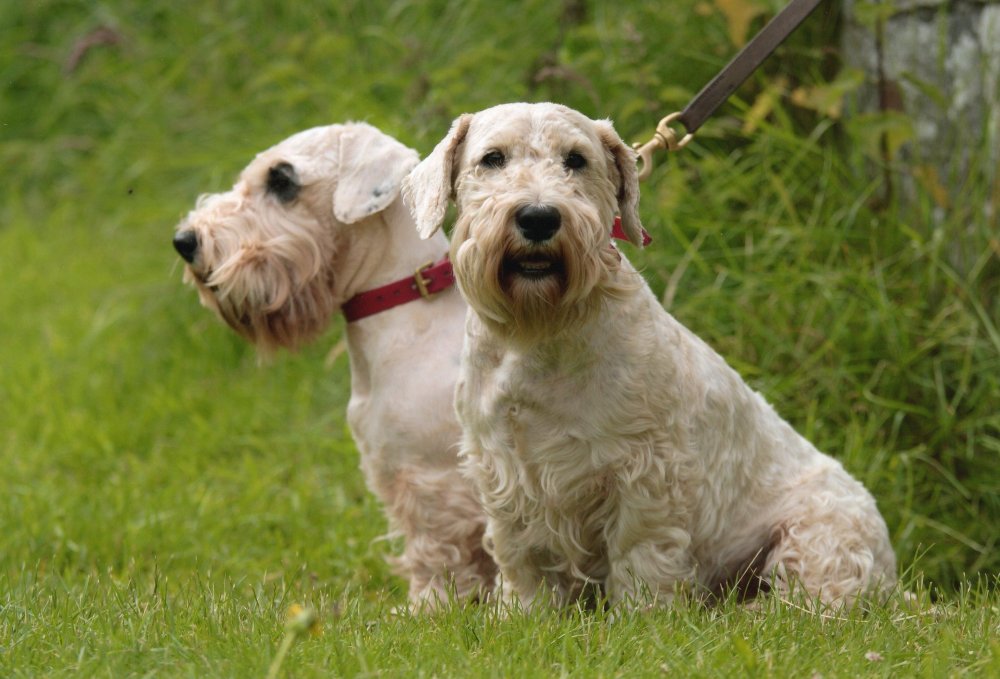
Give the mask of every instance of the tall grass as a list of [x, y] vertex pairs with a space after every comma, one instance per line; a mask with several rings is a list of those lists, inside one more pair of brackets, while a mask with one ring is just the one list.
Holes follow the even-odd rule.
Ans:
[[[903, 567], [930, 582], [939, 606], [823, 621], [790, 608], [689, 610], [626, 617], [612, 624], [594, 613], [542, 614], [504, 621], [476, 609], [455, 610], [429, 623], [387, 613], [406, 596], [382, 560], [392, 546], [374, 539], [385, 530], [379, 508], [364, 488], [342, 414], [348, 395], [346, 359], [324, 360], [341, 331], [339, 321], [316, 346], [259, 367], [253, 351], [196, 304], [169, 245], [173, 226], [201, 192], [225, 189], [254, 153], [305, 127], [352, 119], [368, 120], [426, 154], [458, 113], [512, 100], [559, 100], [596, 117], [612, 117], [625, 139], [646, 139], [660, 115], [680, 107], [734, 52], [732, 26], [713, 3], [578, 2], [382, 1], [199, 4], [0, 0], [0, 162], [6, 170], [0, 190], [0, 671], [4, 675], [262, 675], [280, 635], [281, 612], [294, 600], [318, 606], [327, 633], [293, 651], [286, 668], [301, 675], [337, 673], [542, 674], [692, 673], [986, 673], [997, 668], [997, 541], [1000, 512], [1000, 251], [996, 219], [961, 207], [942, 211], [929, 194], [908, 205], [877, 205], [883, 175], [859, 124], [792, 105], [789, 90], [822, 86], [836, 76], [836, 15], [811, 18], [699, 135], [699, 142], [661, 164], [643, 190], [641, 211], [655, 242], [646, 251], [628, 251], [672, 313], [713, 345], [801, 431], [859, 476], [880, 501]], [[72, 63], [73, 52], [101, 26], [113, 42], [95, 44]], [[989, 186], [968, 186], [970, 203], [988, 194]], [[956, 240], [971, 257], [954, 261]]]

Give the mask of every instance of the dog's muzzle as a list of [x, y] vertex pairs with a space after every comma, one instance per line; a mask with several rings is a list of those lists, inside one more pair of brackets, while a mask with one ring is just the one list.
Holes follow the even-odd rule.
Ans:
[[561, 226], [561, 215], [557, 207], [546, 205], [527, 205], [518, 209], [515, 213], [515, 222], [520, 232], [527, 240], [537, 243], [544, 242], [552, 238]]
[[180, 256], [189, 264], [193, 263], [199, 244], [196, 232], [192, 230], [188, 230], [177, 233], [173, 238], [173, 246]]

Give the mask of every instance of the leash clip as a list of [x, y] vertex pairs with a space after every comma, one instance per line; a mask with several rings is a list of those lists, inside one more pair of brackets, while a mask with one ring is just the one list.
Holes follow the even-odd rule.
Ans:
[[638, 178], [641, 182], [646, 180], [652, 172], [653, 166], [653, 153], [662, 148], [672, 151], [680, 150], [689, 144], [693, 137], [693, 133], [688, 133], [679, 139], [677, 133], [669, 126], [681, 116], [683, 112], [674, 112], [660, 120], [657, 126], [652, 139], [644, 144], [634, 143], [633, 147], [637, 152], [640, 163]]

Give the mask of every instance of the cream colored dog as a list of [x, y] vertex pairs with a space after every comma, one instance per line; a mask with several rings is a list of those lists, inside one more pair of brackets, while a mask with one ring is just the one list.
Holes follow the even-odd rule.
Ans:
[[[411, 216], [398, 198], [401, 179], [419, 160], [417, 153], [365, 123], [313, 128], [295, 135], [257, 156], [229, 192], [200, 196], [196, 208], [178, 225], [173, 244], [186, 262], [185, 280], [197, 287], [202, 303], [266, 352], [307, 342], [327, 328], [333, 314], [359, 293], [408, 277], [426, 262], [439, 260], [449, 247], [444, 235], [425, 241], [418, 239]], [[452, 408], [466, 306], [453, 286], [431, 297], [404, 304], [346, 324], [346, 339], [351, 365], [351, 393], [347, 418], [361, 455], [361, 465], [369, 486], [384, 504], [391, 529], [406, 540], [397, 566], [409, 580], [409, 598], [413, 608], [439, 603], [453, 586], [459, 596], [474, 595], [493, 584], [495, 565], [481, 547], [485, 519], [470, 482], [458, 473], [457, 458], [460, 431]]]
[[425, 239], [438, 232], [451, 196], [459, 209], [450, 250], [459, 286], [471, 307], [455, 404], [464, 430], [463, 455], [489, 515], [486, 542], [500, 568], [502, 597], [530, 605], [550, 595], [560, 604], [578, 597], [588, 584], [598, 584], [611, 604], [652, 598], [668, 604], [680, 588], [715, 593], [730, 585], [751, 590], [757, 585], [784, 592], [796, 585], [825, 604], [850, 604], [858, 595], [893, 584], [896, 563], [885, 525], [870, 494], [835, 460], [823, 454], [793, 430], [719, 355], [664, 310], [642, 278], [608, 239], [616, 213], [632, 243], [641, 243], [635, 158], [610, 125], [555, 104], [509, 104], [457, 118], [447, 136], [404, 182], [404, 196]]

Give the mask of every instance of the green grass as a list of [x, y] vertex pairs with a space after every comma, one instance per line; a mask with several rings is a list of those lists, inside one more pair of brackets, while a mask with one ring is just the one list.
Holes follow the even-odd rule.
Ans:
[[429, 619], [392, 614], [385, 598], [374, 599], [356, 586], [318, 584], [296, 574], [269, 583], [228, 581], [212, 582], [210, 576], [189, 578], [180, 584], [159, 570], [138, 581], [94, 574], [74, 586], [57, 577], [19, 582], [12, 593], [32, 606], [14, 606], [8, 616], [17, 622], [8, 653], [14, 673], [30, 677], [43, 667], [47, 676], [263, 676], [281, 636], [280, 611], [294, 598], [307, 598], [321, 613], [320, 633], [300, 638], [281, 666], [286, 676], [660, 676], [667, 673], [688, 676], [991, 676], [1000, 671], [1000, 647], [995, 634], [999, 618], [996, 597], [980, 589], [964, 591], [945, 604], [930, 608], [821, 617], [781, 603], [751, 612], [734, 605], [708, 610], [686, 606], [611, 620], [605, 614], [574, 610], [499, 617], [492, 610], [456, 608]]
[[[740, 130], [754, 103], [788, 77], [786, 87], [822, 85], [836, 75], [835, 22], [813, 18], [699, 135], [699, 142], [661, 164], [643, 189], [642, 214], [655, 243], [645, 252], [629, 252], [674, 315], [713, 345], [799, 429], [864, 481], [880, 502], [910, 588], [925, 593], [919, 607], [887, 606], [830, 620], [781, 604], [750, 612], [732, 604], [621, 616], [572, 611], [497, 619], [488, 609], [457, 609], [427, 621], [389, 614], [406, 599], [404, 585], [388, 571], [380, 507], [365, 490], [343, 416], [349, 389], [346, 360], [324, 361], [342, 326], [339, 320], [317, 345], [259, 366], [253, 351], [201, 308], [183, 284], [169, 237], [199, 192], [225, 189], [254, 153], [305, 127], [350, 119], [367, 119], [426, 154], [458, 113], [512, 100], [559, 100], [596, 117], [612, 117], [625, 139], [645, 140], [661, 114], [680, 107], [733, 53], [725, 22], [709, 3], [584, 3], [501, 3], [467, 0], [194, 4], [0, 0], [0, 161], [5, 169], [0, 201], [0, 676], [264, 676], [282, 636], [283, 613], [292, 602], [317, 608], [324, 633], [298, 641], [281, 668], [287, 675], [699, 675], [996, 675], [1000, 670], [1000, 547], [1000, 229], [980, 210], [990, 187], [970, 180], [962, 200], [944, 209], [923, 193], [909, 205], [874, 206], [882, 191], [869, 120], [833, 120], [794, 106], [782, 95], [752, 134]], [[101, 24], [115, 29], [120, 41], [91, 48], [72, 71], [65, 64], [79, 40]], [[900, 164], [889, 169], [901, 183], [913, 170]]]

